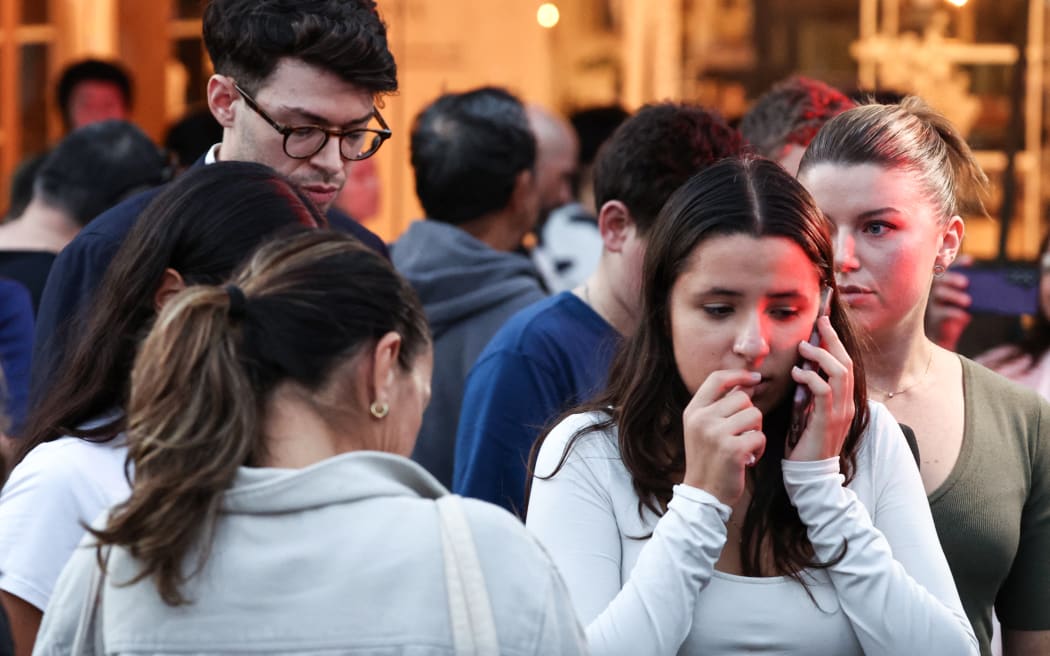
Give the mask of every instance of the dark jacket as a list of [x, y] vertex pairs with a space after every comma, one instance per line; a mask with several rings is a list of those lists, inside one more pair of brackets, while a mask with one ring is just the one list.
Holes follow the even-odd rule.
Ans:
[[458, 227], [432, 220], [416, 221], [391, 247], [393, 264], [411, 283], [421, 300], [434, 337], [434, 363], [431, 401], [425, 412], [419, 435], [412, 457], [447, 487], [452, 482], [455, 439], [466, 377], [484, 347], [506, 321], [519, 310], [545, 297], [538, 272], [528, 258], [520, 254], [495, 250]]

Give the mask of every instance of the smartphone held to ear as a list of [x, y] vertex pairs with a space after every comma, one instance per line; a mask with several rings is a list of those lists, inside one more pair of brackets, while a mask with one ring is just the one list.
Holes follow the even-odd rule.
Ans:
[[[794, 395], [791, 424], [787, 434], [787, 444], [789, 448], [795, 448], [808, 422], [809, 412], [812, 396], [807, 385], [797, 384]], [[819, 346], [821, 341], [818, 328], [820, 318], [830, 314], [831, 286], [822, 289], [817, 316], [808, 341], [810, 345]], [[804, 370], [810, 371], [814, 370], [814, 363], [800, 355], [796, 366]]]

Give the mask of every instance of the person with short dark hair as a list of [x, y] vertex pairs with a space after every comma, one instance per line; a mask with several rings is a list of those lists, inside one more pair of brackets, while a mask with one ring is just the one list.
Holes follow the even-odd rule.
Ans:
[[[92, 622], [95, 637], [110, 650], [131, 653], [432, 654], [582, 654], [587, 651], [567, 593], [547, 555], [521, 525], [497, 507], [451, 495], [409, 458], [429, 392], [432, 352], [426, 318], [415, 292], [387, 261], [347, 235], [315, 231], [267, 243], [226, 283], [187, 288], [164, 307], [136, 357], [128, 414], [128, 457], [136, 476], [129, 499], [97, 523], [63, 573], [39, 634], [40, 655], [74, 654], [79, 623]], [[77, 600], [88, 599], [96, 576], [103, 601], [87, 620]]]
[[56, 256], [89, 222], [104, 211], [128, 197], [166, 182], [171, 172], [166, 157], [139, 128], [125, 121], [107, 120], [78, 128], [68, 135], [50, 152], [36, 174], [32, 200], [22, 214], [0, 225], [0, 275], [19, 281], [32, 293], [34, 310], [38, 307], [48, 274]]
[[67, 66], [62, 73], [57, 86], [57, 99], [66, 131], [69, 132], [94, 122], [113, 119], [124, 120], [129, 119], [133, 98], [133, 88], [130, 76], [120, 64], [94, 59], [86, 59]]
[[693, 175], [721, 159], [741, 153], [742, 137], [718, 115], [696, 106], [665, 103], [644, 107], [622, 125], [599, 152], [595, 167], [595, 195], [600, 204], [599, 225], [604, 246], [597, 270], [579, 287], [534, 304], [512, 317], [487, 346], [467, 378], [456, 443], [454, 490], [464, 495], [477, 497], [523, 513], [529, 449], [545, 425], [570, 406], [587, 400], [603, 383], [613, 354], [622, 336], [633, 333], [640, 302], [638, 291], [642, 259], [659, 211], [671, 193]]
[[95, 301], [75, 327], [68, 357], [63, 361], [46, 396], [33, 407], [17, 446], [11, 477], [0, 494], [0, 599], [11, 618], [20, 654], [28, 653], [59, 574], [83, 535], [83, 528], [105, 509], [124, 500], [130, 488], [126, 472], [126, 407], [131, 388], [131, 367], [137, 348], [160, 308], [183, 287], [224, 281], [265, 239], [280, 230], [315, 228], [324, 219], [303, 193], [266, 166], [246, 162], [232, 162], [194, 169], [164, 189], [143, 213], [116, 254]]
[[796, 76], [780, 82], [758, 99], [745, 114], [739, 127], [744, 137], [757, 153], [778, 162], [794, 175], [797, 171], [802, 155], [819, 130], [828, 120], [854, 106], [854, 101], [838, 90], [820, 81], [802, 76]]
[[[210, 111], [223, 128], [222, 142], [214, 145], [197, 165], [223, 160], [261, 162], [289, 178], [324, 212], [331, 227], [351, 233], [384, 255], [387, 248], [380, 238], [339, 211], [331, 208], [353, 162], [372, 156], [391, 134], [376, 105], [382, 95], [397, 90], [397, 67], [387, 44], [386, 28], [372, 0], [211, 0], [203, 13], [203, 37], [216, 71], [208, 81], [207, 96]], [[56, 260], [43, 296], [38, 317], [33, 364], [32, 403], [47, 391], [48, 379], [63, 356], [66, 322], [79, 308], [90, 303], [107, 266], [140, 213], [157, 194], [158, 190], [136, 196], [107, 211], [77, 236]]]
[[598, 211], [593, 195], [594, 191], [593, 168], [600, 149], [619, 127], [632, 115], [621, 106], [616, 104], [612, 105], [589, 107], [575, 111], [568, 117], [579, 141], [579, 166], [575, 193], [579, 201], [589, 213], [596, 216]]
[[213, 145], [222, 139], [223, 129], [206, 106], [190, 111], [169, 127], [164, 139], [164, 147], [173, 156], [178, 172], [187, 169], [208, 152]]
[[538, 272], [528, 258], [516, 251], [538, 219], [539, 203], [535, 180], [536, 144], [521, 102], [505, 90], [488, 87], [443, 95], [425, 108], [415, 121], [411, 141], [411, 160], [416, 176], [416, 191], [427, 218], [414, 223], [392, 247], [393, 262], [420, 294], [435, 340], [435, 370], [432, 401], [426, 412], [413, 457], [446, 485], [451, 484], [454, 441], [465, 377], [488, 340], [513, 313], [545, 296]]

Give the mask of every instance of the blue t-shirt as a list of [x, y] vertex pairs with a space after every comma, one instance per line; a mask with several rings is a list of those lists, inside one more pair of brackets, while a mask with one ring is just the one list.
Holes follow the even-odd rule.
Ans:
[[514, 315], [491, 340], [471, 370], [466, 384], [456, 440], [453, 492], [485, 500], [522, 515], [529, 456], [533, 443], [549, 423], [569, 408], [590, 398], [604, 386], [612, 358], [621, 340], [614, 328], [571, 292], [564, 292], [528, 307]]

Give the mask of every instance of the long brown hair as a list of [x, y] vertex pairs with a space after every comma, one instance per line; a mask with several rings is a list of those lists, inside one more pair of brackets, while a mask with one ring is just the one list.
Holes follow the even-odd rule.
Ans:
[[[408, 371], [431, 342], [424, 313], [414, 292], [385, 259], [364, 247], [354, 237], [323, 231], [310, 231], [264, 245], [226, 286], [201, 285], [184, 290], [164, 306], [135, 361], [128, 412], [129, 458], [136, 471], [131, 497], [117, 507], [106, 529], [91, 532], [99, 539], [99, 558], [104, 544], [124, 546], [143, 566], [135, 581], [152, 576], [161, 598], [171, 606], [187, 602], [181, 587], [205, 565], [223, 497], [239, 467], [257, 465], [267, 454], [261, 428], [269, 395], [280, 383], [294, 383], [316, 399], [331, 398], [329, 385], [346, 383], [332, 374], [391, 330], [403, 337], [398, 364]], [[318, 402], [324, 419], [345, 417], [345, 413]], [[184, 566], [189, 555], [196, 554], [196, 562], [187, 570]]]
[[[221, 162], [187, 172], [158, 195], [143, 212], [108, 267], [100, 287], [62, 336], [65, 353], [28, 418], [12, 467], [37, 445], [70, 435], [97, 442], [112, 440], [125, 428], [125, 414], [111, 412], [124, 408], [135, 351], [155, 318], [155, 295], [167, 267], [176, 270], [187, 285], [218, 282], [228, 277], [263, 240], [277, 231], [300, 226], [323, 224], [324, 218], [302, 192], [272, 169], [253, 162]], [[82, 428], [83, 423], [109, 414], [111, 418], [90, 429]]]
[[[854, 364], [854, 400], [856, 411], [841, 453], [841, 470], [848, 483], [855, 473], [857, 452], [868, 418], [864, 372], [856, 337], [836, 290], [830, 224], [801, 185], [779, 165], [761, 158], [725, 159], [691, 178], [671, 196], [661, 212], [649, 240], [643, 266], [640, 319], [635, 333], [625, 340], [613, 362], [605, 391], [592, 401], [568, 413], [596, 412], [608, 415], [606, 420], [583, 429], [572, 436], [557, 468], [543, 479], [557, 475], [576, 442], [587, 433], [616, 430], [621, 458], [639, 498], [639, 514], [645, 509], [662, 516], [686, 467], [682, 415], [691, 397], [678, 372], [670, 330], [670, 293], [697, 248], [708, 238], [741, 233], [754, 237], [785, 237], [801, 247], [816, 268], [822, 284], [832, 288], [830, 319]], [[740, 554], [745, 576], [768, 575], [762, 571], [762, 545], [769, 543], [776, 573], [799, 579], [802, 568], [827, 565], [815, 562], [805, 527], [786, 494], [781, 466], [792, 403], [791, 390], [763, 420], [763, 430], [767, 438], [765, 454], [748, 474], [752, 497], [744, 518]], [[534, 447], [533, 463], [545, 436]]]

